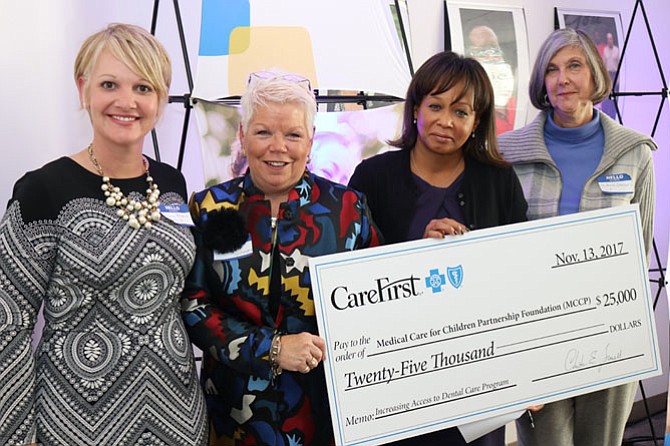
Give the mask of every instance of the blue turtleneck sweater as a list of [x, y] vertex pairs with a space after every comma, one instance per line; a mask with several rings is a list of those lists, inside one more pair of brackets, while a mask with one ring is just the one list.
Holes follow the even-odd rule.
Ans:
[[544, 127], [544, 135], [545, 143], [552, 158], [560, 170], [562, 179], [562, 190], [559, 205], [559, 216], [578, 212], [582, 190], [586, 181], [594, 172], [602, 157], [604, 146], [604, 134], [601, 124], [598, 110], [594, 109], [593, 118], [589, 123], [575, 128], [564, 128], [557, 126], [553, 120], [553, 113], [550, 113]]

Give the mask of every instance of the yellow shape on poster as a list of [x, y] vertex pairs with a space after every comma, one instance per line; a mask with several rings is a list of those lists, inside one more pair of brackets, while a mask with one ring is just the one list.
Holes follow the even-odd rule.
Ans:
[[300, 27], [275, 27], [254, 26], [250, 27], [237, 27], [231, 32], [229, 45], [228, 72], [229, 94], [232, 96], [241, 95], [245, 90], [250, 72], [265, 71], [275, 68], [307, 77], [311, 82], [312, 88], [318, 88], [313, 50], [310, 35], [307, 29]]

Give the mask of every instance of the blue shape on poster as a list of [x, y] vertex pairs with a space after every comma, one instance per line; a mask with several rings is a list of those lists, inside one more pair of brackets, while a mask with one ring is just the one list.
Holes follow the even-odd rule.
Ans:
[[249, 0], [202, 0], [202, 12], [199, 56], [220, 56], [229, 54], [229, 41], [232, 30], [241, 26], [250, 26], [250, 7]]

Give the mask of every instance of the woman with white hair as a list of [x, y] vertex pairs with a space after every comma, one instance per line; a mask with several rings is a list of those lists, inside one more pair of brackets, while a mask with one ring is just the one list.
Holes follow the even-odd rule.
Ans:
[[308, 79], [296, 75], [274, 72], [252, 73], [241, 101], [243, 115], [239, 133], [243, 156], [247, 157], [248, 169], [244, 175], [194, 194], [190, 206], [196, 226], [197, 260], [186, 285], [182, 307], [191, 339], [204, 353], [201, 377], [211, 421], [210, 444], [306, 445], [327, 445], [332, 443], [333, 435], [322, 363], [326, 352], [325, 340], [318, 336], [308, 265], [308, 257], [363, 248], [379, 244], [378, 236], [362, 194], [313, 174], [306, 168], [312, 147], [316, 103]]

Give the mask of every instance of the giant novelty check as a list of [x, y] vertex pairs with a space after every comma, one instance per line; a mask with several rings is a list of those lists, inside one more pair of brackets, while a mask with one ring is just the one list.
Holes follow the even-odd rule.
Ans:
[[319, 329], [327, 344], [326, 378], [337, 445], [375, 445], [480, 419], [661, 374], [661, 369], [638, 209], [636, 205], [474, 231], [462, 236], [417, 241], [309, 259]]

